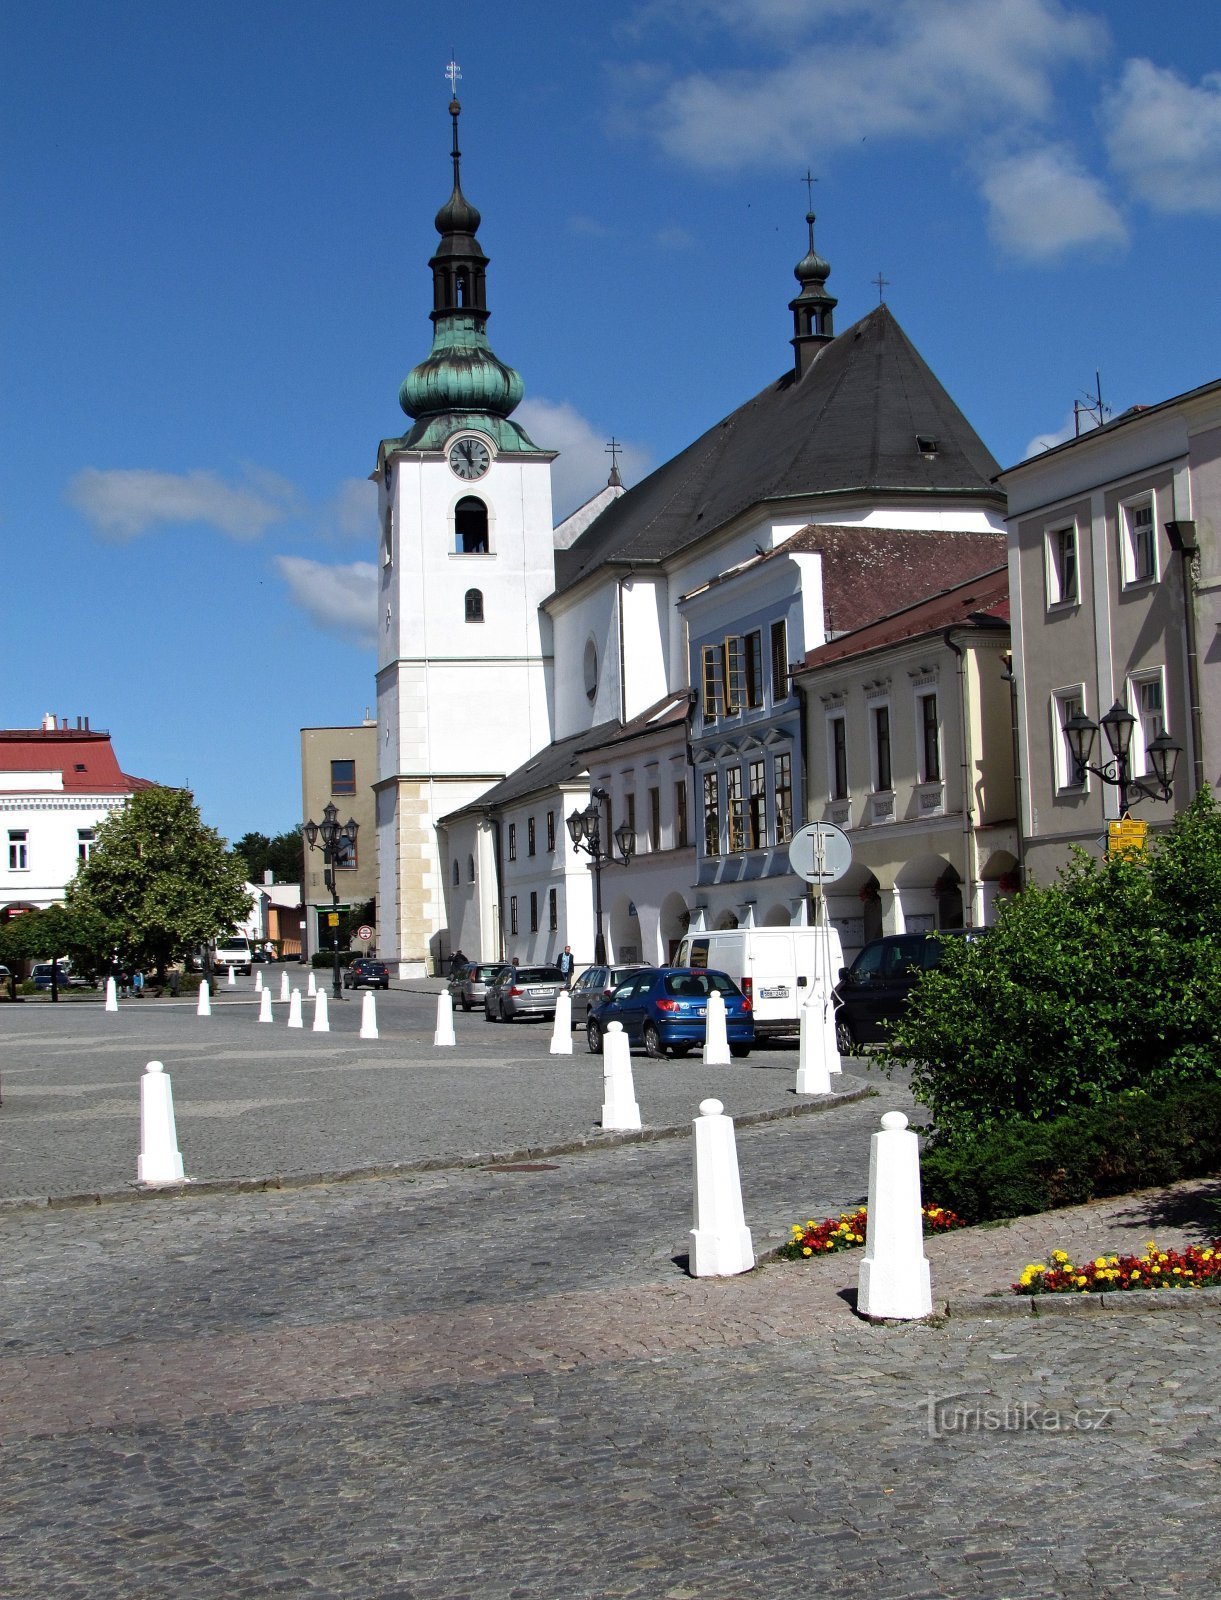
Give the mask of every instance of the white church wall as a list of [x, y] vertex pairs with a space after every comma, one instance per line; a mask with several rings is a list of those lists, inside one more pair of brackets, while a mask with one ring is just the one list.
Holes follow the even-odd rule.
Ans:
[[624, 703], [621, 719], [629, 721], [665, 696], [668, 690], [668, 634], [669, 586], [664, 575], [653, 576], [632, 575], [622, 579], [620, 585], [622, 616]]
[[[555, 739], [559, 740], [620, 716], [617, 582], [612, 577], [576, 597], [566, 597], [552, 606], [555, 658], [563, 667], [555, 676]], [[590, 645], [596, 658], [592, 699], [589, 693], [587, 670]]]

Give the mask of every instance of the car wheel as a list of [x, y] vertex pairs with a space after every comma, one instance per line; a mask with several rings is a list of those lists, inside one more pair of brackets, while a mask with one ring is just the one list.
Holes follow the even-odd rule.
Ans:
[[731, 1044], [730, 1049], [732, 1056], [737, 1059], [743, 1059], [749, 1056], [751, 1047], [749, 1045]]
[[642, 1039], [646, 1054], [652, 1059], [664, 1059], [666, 1051], [657, 1028], [651, 1021], [644, 1025]]
[[836, 1023], [836, 1041], [837, 1049], [841, 1056], [852, 1056], [855, 1052], [855, 1043], [851, 1026], [846, 1019], [841, 1017]]
[[602, 1035], [600, 1027], [596, 1020], [590, 1019], [587, 1024], [586, 1031], [587, 1044], [589, 1052], [595, 1055], [602, 1055]]

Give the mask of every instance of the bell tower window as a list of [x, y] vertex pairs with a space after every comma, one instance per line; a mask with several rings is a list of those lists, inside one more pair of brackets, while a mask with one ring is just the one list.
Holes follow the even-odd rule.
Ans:
[[456, 552], [460, 554], [487, 553], [489, 548], [488, 535], [488, 512], [486, 504], [477, 497], [467, 496], [459, 500], [455, 509], [455, 524]]
[[470, 623], [482, 623], [484, 619], [483, 595], [479, 589], [469, 589], [465, 595], [465, 622]]

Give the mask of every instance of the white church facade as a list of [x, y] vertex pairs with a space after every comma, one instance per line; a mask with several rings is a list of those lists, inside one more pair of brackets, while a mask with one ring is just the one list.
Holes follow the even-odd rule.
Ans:
[[807, 819], [803, 717], [789, 674], [812, 650], [902, 604], [996, 566], [1005, 508], [993, 459], [883, 304], [839, 336], [809, 215], [809, 250], [797, 267], [789, 370], [635, 487], [609, 486], [558, 529], [552, 526], [550, 479], [552, 456], [510, 419], [523, 385], [487, 345], [486, 263], [476, 235], [480, 217], [461, 192], [457, 101], [452, 102], [454, 191], [436, 218], [432, 352], [404, 381], [399, 400], [413, 423], [402, 437], [383, 441], [378, 458], [381, 524], [378, 699], [379, 950], [406, 975], [436, 969], [459, 947], [468, 957], [550, 960], [569, 943], [579, 961], [592, 959], [598, 930], [588, 857], [574, 852], [566, 821], [599, 791], [604, 845], [626, 821], [636, 841], [631, 861], [602, 870], [603, 929], [612, 959], [664, 960], [689, 925], [805, 918], [804, 886], [787, 872], [786, 838]]

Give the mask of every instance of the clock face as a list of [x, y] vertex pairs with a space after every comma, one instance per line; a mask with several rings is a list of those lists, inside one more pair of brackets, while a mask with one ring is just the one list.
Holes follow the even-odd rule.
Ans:
[[482, 477], [489, 469], [491, 458], [488, 448], [479, 439], [467, 437], [459, 440], [450, 447], [448, 458], [450, 467], [459, 478], [470, 481]]

